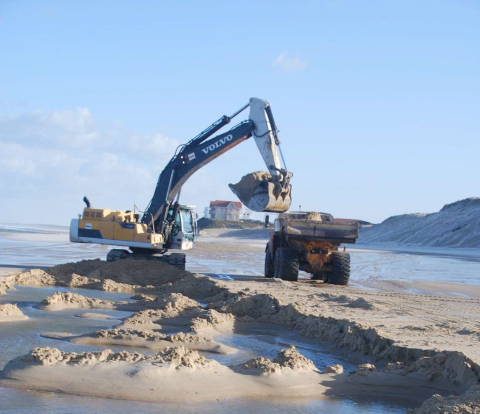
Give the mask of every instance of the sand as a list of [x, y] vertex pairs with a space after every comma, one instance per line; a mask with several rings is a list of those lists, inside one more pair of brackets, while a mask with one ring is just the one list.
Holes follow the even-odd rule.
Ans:
[[280, 394], [287, 397], [312, 396], [325, 391], [326, 387], [319, 384], [320, 374], [315, 370], [298, 369], [289, 359], [278, 364], [267, 360], [279, 368], [274, 372], [255, 373], [248, 368], [223, 366], [215, 361], [201, 356], [196, 352], [182, 347], [166, 349], [152, 356], [148, 356], [136, 353], [114, 353], [108, 349], [100, 352], [79, 354], [62, 352], [54, 348], [36, 348], [28, 355], [16, 359], [8, 364], [2, 372], [0, 378], [0, 386], [13, 386], [17, 388], [32, 388], [45, 391], [53, 391], [98, 397], [158, 402], [203, 401], [233, 398], [263, 398]]
[[[322, 375], [306, 361], [298, 357], [292, 367], [288, 349], [272, 361], [260, 357], [232, 367], [227, 367], [208, 362], [201, 368], [202, 376], [174, 368], [175, 375], [168, 377], [172, 371], [170, 362], [156, 362], [138, 354], [129, 354], [127, 362], [116, 356], [101, 357], [81, 356], [81, 360], [89, 363], [55, 363], [54, 378], [41, 382], [43, 364], [38, 364], [36, 353], [25, 360], [11, 362], [3, 372], [2, 385], [44, 390], [55, 390], [82, 395], [98, 396], [102, 393], [111, 393], [112, 397], [150, 401], [196, 401], [214, 398], [212, 388], [218, 386], [225, 398], [256, 397], [265, 398], [275, 390], [286, 396], [337, 394], [342, 392], [399, 395], [409, 394], [427, 399], [437, 390], [462, 394], [478, 383], [480, 374], [480, 350], [478, 346], [480, 335], [480, 300], [439, 294], [418, 294], [401, 292], [365, 290], [327, 285], [320, 282], [292, 283], [276, 280], [220, 281], [172, 268], [155, 278], [147, 272], [145, 281], [141, 277], [142, 263], [131, 261], [124, 270], [121, 264], [116, 267], [117, 277], [104, 263], [92, 271], [93, 263], [87, 263], [88, 274], [95, 272], [95, 278], [81, 275], [69, 278], [80, 282], [82, 277], [101, 280], [101, 274], [118, 283], [132, 283], [143, 288], [153, 286], [148, 295], [138, 295], [135, 303], [106, 301], [69, 293], [57, 293], [45, 299], [40, 306], [46, 310], [73, 308], [126, 309], [139, 311], [109, 333], [86, 335], [87, 340], [149, 342], [165, 341], [167, 335], [162, 330], [170, 324], [190, 331], [183, 334], [202, 336], [199, 332], [212, 330], [233, 329], [240, 323], [275, 323], [306, 337], [315, 338], [338, 347], [367, 354], [381, 362], [377, 367], [372, 364], [359, 366], [355, 373], [342, 373], [342, 368], [334, 366]], [[63, 283], [56, 271], [51, 274], [31, 272], [15, 280], [25, 283], [46, 283]], [[104, 391], [73, 379], [92, 378], [110, 385]], [[178, 347], [188, 360], [198, 358], [185, 351], [185, 342]], [[72, 265], [63, 268], [62, 274], [81, 270]], [[61, 360], [78, 361], [77, 357], [60, 354]], [[58, 351], [46, 351], [47, 361], [52, 360], [52, 352], [57, 355]], [[206, 308], [193, 299], [201, 299]], [[113, 358], [120, 365], [110, 364]]]
[[209, 338], [193, 334], [180, 332], [175, 334], [167, 335], [157, 331], [148, 330], [122, 329], [111, 329], [99, 330], [89, 334], [74, 336], [69, 334], [52, 332], [46, 333], [42, 333], [41, 336], [46, 338], [66, 340], [73, 343], [101, 346], [106, 346], [144, 348], [152, 350], [159, 350], [181, 345], [188, 349], [209, 352], [224, 354], [231, 354], [236, 352], [236, 349], [219, 343]]
[[272, 181], [272, 176], [268, 172], [262, 171], [258, 171], [244, 175], [239, 182], [235, 184], [229, 184], [230, 189], [232, 190], [237, 197], [241, 200], [243, 204], [247, 204], [253, 196], [258, 185], [265, 181]]
[[[236, 398], [296, 397], [317, 397], [331, 393], [338, 388], [364, 394], [366, 389], [373, 388], [368, 392], [383, 393], [381, 382], [385, 380], [385, 376], [360, 376], [353, 382], [350, 375], [321, 373], [310, 360], [304, 357], [293, 347], [283, 350], [272, 360], [262, 357], [250, 360], [238, 365], [224, 366], [213, 360], [201, 356], [196, 352], [182, 346], [163, 350], [152, 356], [125, 352], [115, 353], [109, 350], [81, 353], [66, 353], [54, 348], [36, 348], [27, 355], [9, 362], [0, 375], [0, 386], [62, 392], [88, 396], [158, 402], [189, 402]], [[409, 382], [405, 381], [399, 391], [405, 395], [430, 393], [428, 383]], [[397, 375], [397, 382], [402, 379]]]
[[182, 274], [180, 270], [161, 262], [151, 261], [144, 261], [140, 267], [135, 261], [106, 262], [96, 259], [58, 265], [48, 269], [33, 269], [16, 274], [7, 276], [0, 279], [0, 289], [4, 292], [16, 285], [39, 286], [64, 286], [78, 288], [92, 289], [115, 292], [134, 293], [138, 291], [144, 292], [153, 290], [157, 287], [169, 282], [181, 279], [182, 276], [188, 276], [187, 271]]
[[459, 396], [453, 396], [446, 397], [436, 394], [427, 400], [418, 408], [414, 410], [409, 410], [407, 414], [436, 414], [451, 413], [476, 414], [480, 413], [480, 386], [476, 386], [472, 387], [465, 393]]
[[22, 311], [20, 310], [16, 304], [0, 304], [0, 323], [3, 322], [8, 322], [24, 320], [28, 319], [28, 316], [24, 315]]
[[85, 296], [70, 292], [56, 292], [43, 300], [37, 307], [40, 309], [47, 311], [56, 311], [66, 309], [107, 309], [111, 310], [116, 309], [121, 309], [124, 305], [127, 309], [131, 305], [127, 302], [116, 302], [87, 297]]
[[480, 198], [472, 197], [446, 205], [438, 212], [429, 214], [421, 213], [400, 215], [391, 217], [379, 224], [361, 229], [358, 243], [379, 245], [386, 244], [392, 244], [412, 246], [433, 246], [440, 247], [451, 246], [467, 248], [480, 247]]

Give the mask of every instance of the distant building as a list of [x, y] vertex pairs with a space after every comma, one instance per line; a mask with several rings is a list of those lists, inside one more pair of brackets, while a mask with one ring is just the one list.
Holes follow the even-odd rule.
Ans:
[[242, 219], [245, 220], [250, 221], [248, 220], [253, 220], [253, 211], [247, 208], [245, 208], [243, 212], [243, 214]]
[[210, 211], [209, 211], [211, 219], [219, 220], [236, 221], [240, 221], [242, 214], [242, 203], [240, 202], [230, 201], [216, 200], [210, 202]]
[[210, 214], [209, 209], [208, 207], [205, 207], [204, 212], [204, 217], [208, 219], [209, 217], [210, 219]]

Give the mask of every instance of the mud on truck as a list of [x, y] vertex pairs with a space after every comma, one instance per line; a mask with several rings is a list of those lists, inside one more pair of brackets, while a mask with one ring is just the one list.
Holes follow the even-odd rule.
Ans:
[[350, 254], [340, 250], [340, 245], [346, 243], [355, 243], [358, 236], [359, 223], [350, 223], [336, 222], [331, 214], [316, 212], [291, 212], [280, 214], [274, 222], [269, 241], [266, 246], [265, 257], [265, 278], [278, 278], [288, 281], [297, 281], [300, 270], [312, 274], [312, 279], [325, 281], [327, 283], [338, 285], [347, 285], [350, 277]]

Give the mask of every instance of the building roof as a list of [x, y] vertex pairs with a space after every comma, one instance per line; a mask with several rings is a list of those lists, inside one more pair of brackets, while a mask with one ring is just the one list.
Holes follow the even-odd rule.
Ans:
[[231, 204], [237, 209], [241, 209], [242, 207], [242, 203], [237, 201], [230, 201], [216, 200], [210, 202], [210, 207], [227, 207]]

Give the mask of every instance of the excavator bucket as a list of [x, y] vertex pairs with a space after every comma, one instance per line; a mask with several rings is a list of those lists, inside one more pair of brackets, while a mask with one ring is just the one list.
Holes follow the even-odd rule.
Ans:
[[276, 182], [270, 174], [262, 171], [258, 171], [244, 176], [237, 184], [229, 184], [229, 187], [244, 205], [251, 210], [257, 212], [271, 212], [280, 213], [288, 211], [291, 204], [291, 185], [287, 183], [283, 187], [281, 182]]

